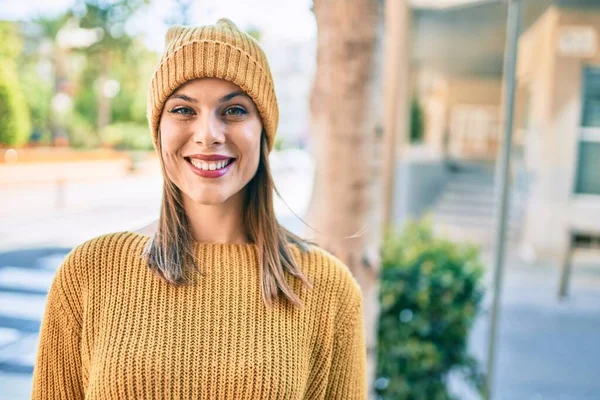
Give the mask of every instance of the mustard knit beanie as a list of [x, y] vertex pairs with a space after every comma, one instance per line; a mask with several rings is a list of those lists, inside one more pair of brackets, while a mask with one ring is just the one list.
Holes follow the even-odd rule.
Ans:
[[191, 79], [208, 77], [224, 79], [237, 85], [252, 98], [259, 112], [268, 141], [269, 151], [272, 150], [279, 117], [279, 113], [272, 76], [265, 54], [257, 42], [249, 35], [239, 30], [235, 24], [228, 19], [222, 18], [214, 25], [196, 27], [174, 26], [170, 27], [166, 35], [166, 48], [151, 80], [148, 91], [147, 116], [153, 137], [154, 146], [158, 150], [158, 130], [160, 117], [166, 100], [179, 86]]

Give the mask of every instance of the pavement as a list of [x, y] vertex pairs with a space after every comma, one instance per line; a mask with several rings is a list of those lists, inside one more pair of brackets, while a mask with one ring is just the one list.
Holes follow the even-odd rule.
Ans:
[[[600, 400], [600, 345], [597, 338], [600, 327], [600, 263], [595, 256], [582, 254], [575, 258], [569, 296], [561, 301], [557, 296], [560, 276], [557, 262], [540, 260], [532, 263], [522, 262], [512, 249], [508, 249], [508, 255], [504, 275], [496, 353], [494, 385], [495, 399], [510, 400]], [[483, 312], [471, 333], [470, 344], [471, 352], [485, 365], [487, 352], [491, 307], [491, 290], [488, 290]], [[459, 398], [467, 400], [480, 398], [469, 391], [463, 391]], [[487, 287], [491, 287], [492, 268], [487, 269]], [[491, 254], [484, 254], [486, 265], [491, 266]]]
[[[30, 398], [32, 370], [37, 349], [39, 324], [44, 311], [46, 294], [56, 268], [72, 247], [99, 234], [136, 228], [156, 218], [160, 199], [161, 178], [156, 172], [121, 176], [114, 179], [67, 183], [59, 193], [54, 185], [3, 187], [0, 203], [0, 400], [18, 400]], [[551, 261], [521, 262], [513, 249], [508, 250], [502, 301], [495, 383], [495, 399], [510, 400], [583, 400], [600, 399], [600, 345], [597, 338], [600, 327], [600, 263], [592, 256], [576, 256], [569, 297], [561, 302], [556, 297], [559, 277], [557, 264]], [[293, 214], [304, 215], [309, 197], [311, 184], [310, 173], [286, 170], [274, 173], [279, 189], [291, 210], [279, 199], [276, 204], [277, 215], [282, 223], [297, 233], [302, 233], [302, 223]], [[470, 349], [481, 361], [485, 360], [489, 314], [484, 313], [477, 321], [470, 338]], [[457, 379], [452, 379], [452, 386], [459, 399], [478, 399], [476, 395]], [[484, 254], [485, 264], [490, 265], [490, 254]], [[491, 298], [485, 299], [485, 309], [489, 310]], [[487, 283], [491, 283], [491, 268], [488, 268]]]

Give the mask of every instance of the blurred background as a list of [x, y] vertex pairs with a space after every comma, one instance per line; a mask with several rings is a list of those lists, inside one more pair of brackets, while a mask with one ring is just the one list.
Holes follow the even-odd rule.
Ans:
[[[299, 218], [308, 214], [316, 171], [314, 149], [319, 145], [311, 128], [310, 92], [318, 65], [316, 54], [319, 34], [311, 0], [227, 0], [53, 0], [0, 1], [0, 399], [29, 399], [39, 330], [47, 291], [58, 265], [72, 247], [99, 234], [140, 228], [158, 217], [162, 180], [145, 115], [147, 85], [163, 47], [168, 25], [213, 23], [220, 17], [228, 17], [260, 42], [270, 61], [281, 111], [276, 148], [271, 156], [274, 176], [282, 198], [275, 204], [279, 220], [301, 236], [307, 228]], [[384, 221], [400, 228], [401, 233], [383, 240], [379, 327], [378, 340], [381, 350], [373, 383], [379, 399], [434, 398], [435, 390], [463, 399], [479, 399], [487, 354], [497, 233], [498, 163], [502, 140], [508, 2], [477, 0], [397, 0], [403, 11], [403, 28], [394, 39], [384, 26], [390, 6], [379, 3], [378, 31], [384, 40], [406, 43], [400, 60], [408, 82], [400, 102], [407, 121], [392, 164], [378, 166], [382, 175], [393, 169], [392, 202]], [[504, 276], [496, 349], [495, 399], [600, 399], [600, 190], [600, 0], [522, 0], [522, 22], [516, 57], [515, 100]], [[384, 58], [384, 46], [376, 47], [375, 58]], [[437, 291], [438, 285], [453, 296], [449, 300]], [[440, 327], [443, 320], [456, 330]]]

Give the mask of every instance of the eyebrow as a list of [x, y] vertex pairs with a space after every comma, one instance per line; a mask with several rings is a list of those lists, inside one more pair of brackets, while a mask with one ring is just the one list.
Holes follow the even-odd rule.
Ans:
[[[223, 103], [232, 99], [238, 96], [242, 96], [247, 97], [249, 96], [247, 94], [243, 92], [237, 91], [238, 92], [233, 92], [226, 95], [222, 97], [219, 101], [219, 103]], [[184, 94], [180, 94], [176, 93], [169, 97], [169, 99], [173, 99], [178, 98], [188, 102], [195, 103], [199, 103], [196, 99], [191, 97]]]
[[238, 91], [237, 92], [233, 92], [227, 95], [226, 95], [219, 100], [220, 103], [223, 103], [230, 100], [235, 97], [240, 96], [248, 97], [246, 93]]
[[170, 99], [168, 100], [178, 98], [188, 102], [195, 103], [197, 103], [197, 100], [184, 94], [174, 94], [168, 98]]

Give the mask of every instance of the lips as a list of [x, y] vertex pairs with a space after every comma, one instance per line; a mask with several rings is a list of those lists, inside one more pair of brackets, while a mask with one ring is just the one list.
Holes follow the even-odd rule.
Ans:
[[191, 155], [186, 157], [186, 158], [199, 160], [202, 161], [214, 161], [227, 160], [235, 157], [233, 157], [225, 155], [213, 154], [211, 155], [197, 154], [195, 155]]
[[196, 159], [198, 158], [188, 158], [187, 161], [197, 168], [201, 169], [206, 171], [219, 170], [225, 167], [231, 163], [235, 158], [229, 158], [211, 161]]
[[201, 160], [195, 157], [185, 157], [186, 162], [189, 166], [194, 174], [206, 178], [220, 178], [230, 171], [236, 160], [235, 158], [220, 157], [220, 160], [213, 161]]

